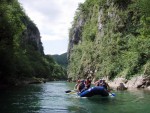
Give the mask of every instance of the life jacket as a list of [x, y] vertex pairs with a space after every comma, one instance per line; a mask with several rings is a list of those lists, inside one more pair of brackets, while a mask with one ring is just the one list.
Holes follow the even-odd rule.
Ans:
[[77, 83], [80, 83], [82, 81], [78, 80], [77, 79]]
[[98, 84], [96, 85], [98, 86], [102, 86], [102, 80], [99, 80]]
[[106, 89], [107, 89], [107, 85], [104, 81], [102, 84], [102, 86]]
[[85, 85], [88, 89], [91, 85], [91, 80], [87, 79], [85, 82]]
[[80, 92], [83, 88], [84, 90], [85, 84], [84, 82], [86, 81], [82, 80], [80, 86], [79, 85], [79, 90]]

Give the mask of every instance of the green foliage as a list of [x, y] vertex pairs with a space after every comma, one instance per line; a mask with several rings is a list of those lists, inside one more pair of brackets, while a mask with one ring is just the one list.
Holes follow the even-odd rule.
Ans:
[[126, 9], [129, 4], [130, 4], [132, 0], [114, 0], [114, 2], [118, 7], [122, 9]]
[[74, 49], [72, 55], [70, 57], [70, 61], [73, 62], [69, 64], [68, 67], [68, 72], [70, 77], [73, 77], [74, 75], [78, 75], [79, 70], [81, 65], [81, 59], [82, 55], [81, 57], [82, 53], [82, 49], [79, 47], [74, 47]]
[[[79, 76], [84, 76], [88, 70], [92, 70], [92, 71], [96, 70], [95, 77], [107, 76], [111, 79], [117, 76], [123, 76], [129, 78], [132, 76], [140, 74], [145, 74], [149, 75], [150, 74], [148, 70], [149, 69], [150, 51], [149, 53], [150, 47], [150, 15], [149, 0], [109, 0], [109, 3], [104, 0], [86, 0], [85, 3], [79, 5], [78, 12], [74, 21], [73, 25], [71, 29], [74, 29], [78, 23], [77, 19], [83, 17], [85, 21], [82, 27], [82, 34], [80, 38], [82, 42], [77, 45], [74, 45], [73, 50], [71, 54], [68, 71], [69, 77], [76, 78]], [[102, 24], [102, 27], [100, 31], [98, 29], [98, 24]], [[74, 35], [71, 32], [70, 35]]]
[[0, 83], [3, 82], [8, 83], [6, 82], [11, 82], [12, 79], [20, 79], [26, 77], [36, 77], [47, 78], [51, 80], [58, 79], [65, 79], [66, 77], [66, 70], [65, 70], [55, 62], [51, 56], [45, 56], [43, 52], [43, 49], [42, 44], [40, 38], [40, 34], [38, 29], [36, 26], [29, 18], [24, 12], [23, 9], [18, 2], [18, 0], [1, 0], [0, 3]]
[[67, 68], [68, 64], [67, 55], [67, 53], [64, 53], [60, 55], [52, 55], [52, 56], [55, 60], [57, 63], [65, 68]]
[[96, 37], [97, 27], [98, 26], [94, 26], [95, 24], [91, 22], [89, 23], [88, 23], [84, 26], [83, 30], [84, 29], [82, 34], [83, 38], [83, 40], [84, 40], [87, 41], [85, 40], [94, 41]]
[[137, 0], [138, 4], [138, 6], [143, 14], [144, 15], [147, 17], [150, 16], [150, 10], [149, 5], [150, 7], [150, 1], [148, 0]]

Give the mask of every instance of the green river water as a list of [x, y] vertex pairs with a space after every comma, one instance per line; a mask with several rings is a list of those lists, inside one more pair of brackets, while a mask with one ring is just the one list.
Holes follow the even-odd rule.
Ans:
[[13, 88], [4, 91], [0, 91], [0, 113], [150, 113], [150, 91], [140, 90], [120, 91], [112, 91], [117, 95], [114, 97], [110, 97], [104, 98], [97, 96], [98, 97], [86, 98], [81, 98], [74, 94], [66, 94], [65, 91], [73, 88], [74, 84], [73, 83], [61, 82], [48, 82], [44, 84], [33, 85], [29, 85], [21, 87]]

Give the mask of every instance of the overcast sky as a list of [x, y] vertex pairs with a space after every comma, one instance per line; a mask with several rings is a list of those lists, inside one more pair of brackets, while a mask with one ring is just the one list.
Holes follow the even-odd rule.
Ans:
[[73, 20], [74, 15], [79, 3], [82, 3], [86, 0], [17, 0], [20, 2], [24, 9], [26, 13], [37, 26], [40, 31], [41, 36], [45, 54], [61, 54], [67, 51], [68, 43], [68, 33], [70, 26], [71, 28], [71, 23]]

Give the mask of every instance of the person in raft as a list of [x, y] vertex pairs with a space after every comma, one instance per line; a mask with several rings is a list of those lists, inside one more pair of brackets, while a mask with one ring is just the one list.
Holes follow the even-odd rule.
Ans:
[[83, 78], [82, 81], [81, 79], [76, 87], [77, 87], [76, 90], [77, 88], [77, 92], [79, 92], [83, 91], [83, 90], [85, 87], [85, 80]]
[[87, 79], [85, 81], [85, 89], [89, 89], [91, 85], [92, 79], [91, 81], [91, 77], [87, 77]]
[[97, 86], [103, 86], [107, 91], [110, 87], [106, 81], [101, 79], [99, 80], [94, 83], [96, 87]]
[[102, 79], [100, 79], [93, 84], [96, 86], [102, 86]]
[[79, 92], [79, 93], [84, 91], [90, 88], [91, 84], [91, 77], [87, 77], [87, 79], [86, 80], [82, 79], [83, 80], [78, 80], [77, 83], [74, 88], [75, 90], [76, 88], [77, 92]]
[[87, 77], [85, 81], [84, 79], [84, 87], [80, 92], [80, 93], [84, 91], [89, 89], [91, 85], [91, 77]]
[[74, 87], [74, 90], [78, 90], [77, 89], [81, 81], [79, 77]]
[[80, 76], [77, 80], [75, 85], [74, 88], [75, 91], [79, 92], [85, 87], [84, 80], [85, 79], [80, 79]]

